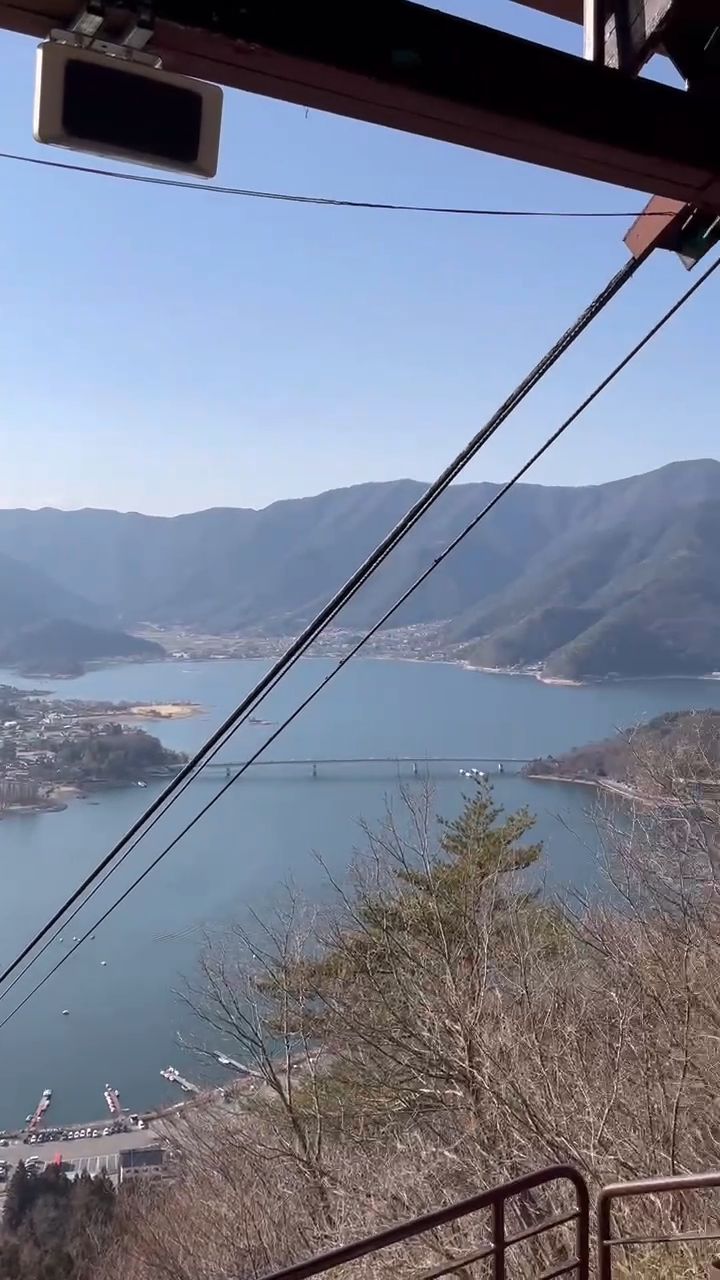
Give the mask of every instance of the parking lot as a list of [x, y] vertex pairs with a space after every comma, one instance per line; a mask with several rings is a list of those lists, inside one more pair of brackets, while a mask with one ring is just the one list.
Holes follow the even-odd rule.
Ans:
[[11, 1170], [20, 1161], [37, 1161], [36, 1168], [52, 1163], [59, 1154], [64, 1163], [71, 1164], [80, 1172], [85, 1167], [90, 1174], [99, 1172], [103, 1166], [110, 1172], [117, 1171], [117, 1159], [120, 1151], [141, 1148], [157, 1144], [158, 1136], [150, 1127], [143, 1130], [116, 1133], [96, 1138], [76, 1139], [68, 1142], [60, 1140], [36, 1144], [18, 1141], [0, 1150], [0, 1159], [6, 1161]]
[[[119, 1152], [108, 1153], [76, 1158], [68, 1152], [61, 1151], [63, 1169], [67, 1173], [72, 1172], [79, 1176], [84, 1172], [93, 1177], [104, 1171], [111, 1177], [117, 1177], [119, 1170]], [[29, 1156], [29, 1168], [41, 1172], [48, 1165], [54, 1162], [52, 1158], [48, 1160], [42, 1157]]]

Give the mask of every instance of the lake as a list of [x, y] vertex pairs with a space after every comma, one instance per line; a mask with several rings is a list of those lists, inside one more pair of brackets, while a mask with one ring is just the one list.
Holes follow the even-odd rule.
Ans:
[[[158, 1075], [171, 1062], [197, 1081], [204, 1077], [196, 1061], [178, 1047], [177, 1033], [191, 1031], [175, 994], [183, 974], [192, 978], [202, 929], [255, 910], [267, 912], [289, 878], [310, 896], [324, 892], [318, 853], [340, 874], [362, 839], [358, 818], [377, 821], [399, 785], [394, 765], [321, 766], [316, 780], [309, 769], [263, 768], [247, 773], [26, 1007], [0, 1033], [0, 1127], [18, 1126], [46, 1086], [55, 1089], [51, 1118], [65, 1122], [102, 1117], [105, 1081], [119, 1089], [124, 1105], [137, 1109], [183, 1096]], [[720, 707], [720, 682], [692, 680], [626, 682], [582, 687], [547, 686], [532, 678], [477, 673], [447, 664], [362, 660], [351, 662], [270, 750], [270, 757], [411, 756], [421, 765], [425, 756], [524, 757], [559, 752], [674, 708]], [[132, 822], [159, 788], [128, 787], [72, 803], [64, 813], [13, 816], [0, 822], [0, 962], [4, 966]], [[64, 681], [26, 681], [0, 670], [0, 682], [41, 686], [69, 697], [198, 702], [204, 713], [190, 719], [146, 725], [170, 747], [193, 751], [249, 689], [266, 666], [257, 660], [118, 666]], [[548, 880], [557, 885], [592, 883], [596, 834], [586, 810], [594, 794], [585, 788], [532, 782], [507, 772], [495, 778], [497, 800], [509, 809], [526, 803], [537, 815]], [[58, 957], [225, 780], [217, 775], [197, 780], [33, 971], [33, 983]], [[334, 664], [311, 658], [300, 663], [257, 713], [268, 721], [280, 721]], [[450, 765], [432, 772], [439, 813], [454, 816], [470, 784]], [[227, 759], [244, 760], [272, 730], [244, 725], [224, 752]], [[30, 976], [0, 1003], [0, 1020], [28, 989]]]

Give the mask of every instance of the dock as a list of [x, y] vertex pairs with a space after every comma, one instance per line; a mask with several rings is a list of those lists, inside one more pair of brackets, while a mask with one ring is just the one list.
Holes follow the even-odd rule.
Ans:
[[231, 1069], [244, 1076], [250, 1076], [258, 1074], [243, 1064], [221, 1052], [215, 1051], [213, 1056], [220, 1065]]
[[178, 1085], [184, 1092], [188, 1093], [199, 1094], [201, 1091], [199, 1086], [183, 1077], [175, 1067], [170, 1066], [160, 1071], [161, 1076], [170, 1082]]
[[106, 1083], [104, 1093], [104, 1098], [110, 1112], [113, 1116], [117, 1116], [121, 1114], [121, 1106], [118, 1092], [111, 1085]]
[[44, 1089], [40, 1099], [32, 1116], [28, 1118], [27, 1124], [30, 1129], [35, 1129], [39, 1126], [47, 1112], [51, 1104], [52, 1098], [52, 1089]]

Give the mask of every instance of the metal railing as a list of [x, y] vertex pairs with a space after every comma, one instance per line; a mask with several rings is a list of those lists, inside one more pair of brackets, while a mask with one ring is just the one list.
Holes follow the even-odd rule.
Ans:
[[[506, 1256], [509, 1250], [555, 1229], [574, 1224], [575, 1252], [544, 1269], [537, 1280], [552, 1280], [556, 1277], [574, 1275], [579, 1280], [589, 1280], [589, 1193], [583, 1177], [570, 1165], [556, 1165], [521, 1177], [444, 1208], [267, 1275], [263, 1280], [304, 1280], [436, 1230], [482, 1210], [491, 1210], [490, 1239], [463, 1256], [445, 1259], [437, 1265], [416, 1275], [415, 1280], [437, 1280], [441, 1277], [461, 1274], [461, 1269], [483, 1260], [491, 1261], [493, 1280], [506, 1280]], [[506, 1208], [509, 1201], [540, 1188], [566, 1183], [574, 1190], [574, 1204], [572, 1208], [510, 1234], [506, 1230]]]
[[[590, 1238], [589, 1192], [584, 1178], [570, 1165], [557, 1165], [523, 1176], [436, 1211], [264, 1276], [262, 1280], [305, 1280], [437, 1230], [483, 1210], [491, 1210], [489, 1239], [463, 1254], [445, 1258], [436, 1265], [415, 1273], [412, 1280], [438, 1280], [442, 1277], [465, 1275], [464, 1269], [484, 1260], [491, 1264], [493, 1280], [506, 1280], [506, 1259], [509, 1250], [557, 1229], [574, 1224], [575, 1252], [556, 1261], [537, 1275], [537, 1280], [552, 1280], [556, 1277], [574, 1275], [580, 1280], [589, 1280]], [[599, 1194], [597, 1204], [597, 1280], [612, 1280], [614, 1252], [639, 1248], [700, 1244], [720, 1241], [720, 1231], [682, 1231], [644, 1235], [613, 1235], [612, 1210], [617, 1201], [650, 1196], [655, 1198], [711, 1189], [720, 1189], [720, 1170], [700, 1174], [652, 1178], [608, 1185]], [[564, 1182], [574, 1190], [574, 1206], [508, 1235], [506, 1228], [507, 1203], [539, 1188], [551, 1188]], [[711, 1260], [709, 1274], [720, 1274], [720, 1261]]]
[[599, 1193], [597, 1210], [598, 1250], [598, 1280], [612, 1280], [613, 1266], [613, 1250], [662, 1245], [677, 1245], [683, 1243], [700, 1243], [720, 1240], [720, 1232], [677, 1232], [670, 1234], [655, 1234], [647, 1236], [612, 1236], [612, 1207], [615, 1202], [633, 1197], [654, 1196], [683, 1193], [704, 1189], [717, 1189], [720, 1185], [720, 1170], [701, 1174], [672, 1177], [660, 1177], [608, 1185]]

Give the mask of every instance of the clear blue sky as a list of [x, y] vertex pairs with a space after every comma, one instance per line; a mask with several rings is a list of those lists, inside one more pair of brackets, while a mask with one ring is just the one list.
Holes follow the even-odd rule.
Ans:
[[[433, 476], [624, 259], [623, 222], [524, 222], [306, 208], [126, 184], [3, 162], [0, 373], [3, 434], [0, 505], [104, 506], [167, 514], [219, 504], [253, 506], [367, 480]], [[644, 196], [228, 90], [218, 181], [239, 186], [399, 202], [521, 207], [636, 209]], [[717, 285], [714, 281], [539, 467], [532, 478], [548, 483], [589, 484], [655, 467], [672, 459], [717, 455]], [[670, 255], [658, 255], [469, 470], [468, 479], [504, 479], [686, 284], [687, 274]], [[34, 41], [1, 35], [0, 149], [72, 160], [71, 154], [34, 146], [31, 135]], [[580, 32], [517, 8], [506, 0], [448, 0], [447, 8], [576, 51]]]

